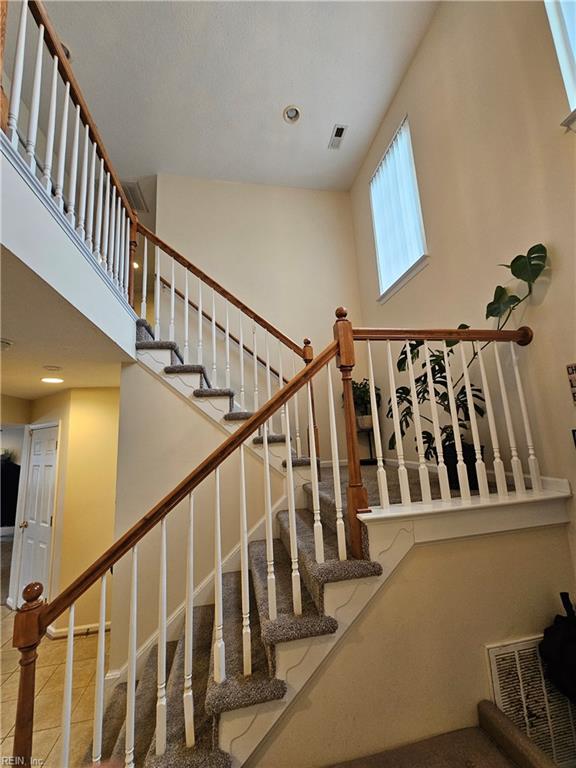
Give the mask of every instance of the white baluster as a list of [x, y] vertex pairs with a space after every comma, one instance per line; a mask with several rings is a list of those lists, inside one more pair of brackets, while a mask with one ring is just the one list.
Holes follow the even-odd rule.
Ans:
[[75, 112], [73, 135], [71, 157], [71, 164], [69, 173], [68, 196], [68, 201], [66, 209], [66, 217], [74, 229], [75, 223], [75, 207], [77, 178], [78, 156], [79, 138], [80, 116], [80, 108], [77, 104]]
[[191, 749], [195, 743], [193, 688], [192, 684], [193, 662], [193, 630], [194, 626], [193, 617], [194, 569], [194, 496], [192, 492], [189, 496], [189, 516], [187, 550], [186, 590], [185, 603], [185, 640], [184, 663], [184, 681], [183, 704], [184, 713], [186, 746]]
[[125, 227], [125, 217], [123, 213], [120, 196], [118, 196], [117, 209], [119, 225], [117, 231], [118, 253], [118, 272], [117, 283], [120, 290], [122, 291], [123, 285], [124, 257]]
[[202, 287], [202, 282], [200, 278], [198, 278], [198, 319], [197, 362], [198, 365], [203, 365], [203, 310]]
[[9, 107], [7, 126], [9, 138], [14, 148], [18, 148], [18, 139], [17, 126], [20, 106], [24, 61], [28, 2], [25, 0], [22, 4], [20, 14], [14, 66], [12, 80], [11, 95]]
[[183, 359], [186, 366], [189, 362], [189, 276], [188, 271], [185, 267], [184, 272], [184, 289], [185, 287], [184, 296], [184, 336]]
[[112, 274], [112, 269], [111, 254], [109, 248], [110, 207], [111, 206], [110, 173], [107, 171], [106, 178], [106, 187], [104, 197], [104, 204], [103, 225], [101, 242], [102, 264], [110, 277]]
[[128, 657], [127, 666], [127, 698], [125, 728], [125, 768], [134, 768], [135, 724], [136, 665], [137, 659], [137, 611], [138, 589], [138, 553], [137, 545], [132, 548], [131, 555], [131, 571], [129, 617]]
[[265, 527], [267, 571], [268, 612], [270, 620], [275, 620], [277, 616], [276, 585], [275, 581], [274, 560], [273, 535], [272, 501], [271, 490], [268, 433], [268, 422], [264, 422], [262, 429], [264, 457], [264, 480], [265, 502]]
[[106, 263], [101, 254], [102, 238], [103, 216], [103, 193], [104, 171], [104, 162], [101, 158], [100, 163], [97, 192], [96, 207], [96, 217], [94, 230], [94, 255], [97, 260], [103, 267], [104, 271], [106, 271]]
[[94, 713], [92, 748], [92, 762], [96, 764], [100, 764], [102, 757], [102, 732], [104, 709], [104, 695], [106, 628], [106, 588], [107, 574], [104, 574], [101, 578], [97, 654], [95, 690]]
[[253, 339], [252, 343], [253, 359], [254, 390], [254, 405], [253, 409], [255, 413], [259, 408], [258, 370], [257, 341], [257, 329], [255, 321], [253, 321], [252, 328], [252, 335]]
[[131, 222], [127, 215], [126, 218], [125, 243], [124, 279], [124, 294], [126, 298], [128, 298], [130, 283], [130, 258], [131, 254], [130, 245], [130, 241], [131, 233], [130, 228]]
[[55, 201], [59, 210], [63, 210], [64, 205], [63, 196], [63, 189], [65, 169], [66, 151], [67, 136], [68, 114], [70, 83], [66, 83], [63, 106], [60, 128], [60, 133], [58, 153], [58, 157], [57, 172], [55, 190]]
[[54, 141], [55, 134], [56, 112], [58, 73], [58, 57], [54, 55], [53, 62], [50, 95], [50, 99], [48, 120], [46, 138], [46, 146], [44, 166], [42, 178], [42, 183], [47, 192], [50, 194], [52, 189], [51, 172], [52, 168]]
[[171, 272], [170, 295], [170, 309], [169, 332], [169, 341], [175, 341], [175, 260], [171, 257]]
[[446, 374], [446, 382], [455, 448], [457, 460], [457, 471], [461, 497], [464, 500], [470, 500], [470, 493], [467, 468], [463, 458], [462, 440], [460, 433], [460, 428], [454, 391], [450, 368], [448, 351], [445, 340], [442, 343]]
[[97, 147], [95, 143], [92, 146], [92, 151], [90, 163], [88, 182], [87, 207], [86, 218], [86, 243], [91, 252], [93, 248], [93, 231], [94, 209], [94, 193], [95, 181], [96, 163]]
[[[298, 398], [298, 393], [296, 392], [293, 397], [294, 407], [295, 438], [296, 457], [301, 458], [302, 454], [302, 450], [300, 430], [300, 418]], [[295, 355], [292, 359], [292, 372], [293, 378], [296, 374]]]
[[499, 440], [490, 391], [483, 358], [482, 345], [476, 342], [472, 342], [474, 351], [477, 352], [481, 375], [482, 386], [485, 402], [490, 435], [493, 451], [493, 465], [498, 495], [504, 498], [508, 493], [504, 465], [500, 453]]
[[270, 400], [272, 396], [271, 376], [270, 361], [269, 338], [269, 333], [267, 329], [265, 332], [265, 361], [266, 379], [267, 395], [267, 399]]
[[473, 395], [465, 352], [463, 343], [461, 341], [460, 348], [461, 357], [468, 409], [475, 453], [475, 464], [480, 498], [488, 498], [490, 494], [488, 484], [485, 464], [483, 460], [479, 432], [477, 422], [476, 412], [474, 406]]
[[215, 294], [215, 290], [212, 288], [212, 306], [211, 329], [212, 353], [212, 386], [217, 387], [217, 363], [216, 340], [216, 313]]
[[35, 151], [37, 134], [42, 72], [42, 61], [44, 37], [44, 27], [41, 23], [38, 30], [38, 38], [35, 65], [33, 85], [26, 143], [26, 154], [30, 170], [35, 174], [36, 166]]
[[389, 378], [390, 394], [393, 417], [394, 431], [396, 438], [396, 448], [398, 464], [398, 474], [401, 497], [402, 504], [409, 504], [411, 500], [408, 475], [404, 458], [402, 433], [400, 427], [400, 422], [398, 404], [396, 394], [396, 388], [390, 340], [387, 340], [387, 358]]
[[154, 297], [155, 317], [154, 336], [156, 340], [161, 340], [160, 312], [161, 285], [160, 280], [160, 254], [159, 247], [155, 245], [155, 280]]
[[221, 537], [221, 515], [220, 492], [220, 466], [215, 469], [215, 504], [214, 527], [214, 550], [215, 554], [214, 573], [215, 588], [214, 589], [215, 599], [214, 654], [214, 679], [216, 683], [221, 683], [226, 679], [225, 664], [225, 645], [223, 635], [223, 609], [222, 576]]
[[425, 456], [425, 452], [422, 433], [422, 424], [415, 379], [414, 369], [409, 341], [407, 339], [405, 346], [407, 357], [412, 403], [414, 418], [414, 423], [416, 434], [417, 451], [419, 464], [419, 478], [423, 503], [429, 503], [432, 501], [430, 482]]
[[[323, 536], [320, 509], [319, 489], [318, 482], [318, 469], [315, 439], [311, 434], [310, 445], [310, 454], [311, 480], [313, 504], [313, 515], [314, 521], [313, 526], [316, 563], [324, 563], [324, 551]], [[312, 389], [310, 380], [307, 384], [308, 416], [309, 425], [313, 425]]]
[[[282, 346], [282, 342], [278, 339], [278, 389], [281, 389], [283, 386], [283, 367]], [[280, 434], [285, 434], [285, 409], [290, 405], [286, 405], [281, 407], [279, 412], [280, 416]]]
[[121, 199], [119, 193], [117, 193], [116, 198], [115, 226], [114, 239], [114, 282], [119, 286], [120, 251], [121, 239], [121, 228], [122, 224], [121, 217]]
[[116, 210], [116, 190], [112, 185], [112, 190], [110, 202], [110, 212], [109, 235], [108, 257], [109, 267], [109, 274], [112, 280], [114, 280], [115, 245]]
[[504, 379], [500, 356], [497, 341], [494, 345], [494, 352], [501, 396], [511, 455], [511, 464], [513, 475], [515, 489], [517, 493], [522, 494], [526, 492], [523, 468], [518, 453], [514, 428], [510, 408], [506, 384]]
[[229, 308], [228, 301], [225, 299], [225, 384], [226, 388], [230, 388], [231, 383], [230, 362], [230, 347], [229, 324]]
[[[384, 466], [380, 427], [378, 416], [378, 412], [373, 364], [370, 343], [368, 339], [367, 344], [369, 371], [369, 378], [370, 398], [373, 428], [373, 433], [377, 464], [377, 480], [379, 491], [380, 506], [385, 507], [389, 506], [389, 498], [386, 472]], [[330, 377], [330, 368], [328, 371]]]
[[288, 506], [290, 545], [291, 571], [293, 607], [295, 615], [302, 615], [302, 610], [301, 586], [298, 559], [298, 546], [296, 524], [294, 484], [292, 460], [292, 455], [290, 431], [290, 420], [289, 409], [285, 407], [285, 429], [286, 451], [286, 482]]
[[166, 616], [167, 610], [167, 557], [166, 534], [166, 518], [164, 517], [160, 524], [160, 562], [159, 585], [159, 597], [158, 608], [159, 612], [158, 625], [157, 677], [156, 727], [155, 736], [155, 755], [163, 755], [166, 749], [167, 720], [166, 679], [166, 660], [167, 626]]
[[88, 157], [90, 140], [89, 133], [89, 126], [87, 123], [84, 128], [84, 138], [82, 154], [82, 161], [80, 179], [80, 185], [77, 226], [76, 230], [83, 241], [85, 234], [86, 199], [87, 189], [88, 163]]
[[529, 416], [525, 398], [524, 390], [518, 364], [517, 356], [515, 346], [515, 342], [510, 342], [511, 354], [519, 400], [523, 421], [528, 451], [528, 463], [531, 480], [532, 489], [539, 492], [542, 490], [542, 484], [539, 463], [535, 453]]
[[70, 740], [72, 705], [73, 674], [74, 638], [75, 620], [75, 603], [70, 606], [69, 613], [68, 632], [67, 636], [66, 657], [61, 731], [61, 764], [62, 768], [68, 768], [70, 756]]
[[342, 500], [337, 430], [333, 390], [330, 362], [327, 366], [328, 398], [330, 430], [331, 455], [332, 461], [334, 495], [336, 512], [336, 529], [338, 548], [338, 555], [340, 560], [347, 560], [345, 528], [342, 511]]
[[428, 343], [425, 339], [424, 347], [429, 398], [436, 450], [438, 467], [438, 473], [441, 497], [442, 501], [449, 501], [451, 498], [447, 469], [444, 459], [442, 439], [439, 422], [438, 409], [438, 405], [436, 398]]
[[240, 402], [242, 411], [246, 409], [245, 386], [244, 354], [244, 340], [243, 333], [242, 310], [238, 309], [238, 316], [239, 337], [240, 375]]
[[[240, 458], [240, 546], [241, 568], [242, 612], [243, 675], [252, 675], [250, 614], [250, 580], [248, 558], [247, 500], [246, 489], [244, 444], [239, 447]], [[270, 584], [268, 583], [269, 595], [270, 593]], [[266, 527], [269, 522], [266, 518]]]
[[[148, 255], [148, 240], [144, 235], [143, 240], [143, 260], [142, 283], [142, 296], [141, 301], [140, 316], [142, 319], [146, 319], [147, 311], [147, 287]], [[188, 287], [188, 283], [186, 283], [186, 287]]]

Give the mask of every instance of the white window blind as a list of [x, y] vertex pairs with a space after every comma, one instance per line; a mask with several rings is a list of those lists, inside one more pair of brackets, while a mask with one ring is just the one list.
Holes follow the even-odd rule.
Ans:
[[569, 105], [572, 111], [576, 110], [576, 3], [572, 1], [546, 0], [545, 4], [562, 75], [567, 93]]
[[381, 295], [383, 294], [402, 278], [426, 254], [426, 244], [408, 121], [406, 117], [394, 137], [372, 178], [370, 185], [372, 211]]

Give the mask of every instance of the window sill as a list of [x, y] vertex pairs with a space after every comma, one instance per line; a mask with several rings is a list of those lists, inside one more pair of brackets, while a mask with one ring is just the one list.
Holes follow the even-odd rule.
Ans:
[[566, 129], [571, 131], [576, 132], [576, 109], [571, 112], [571, 113], [563, 122], [562, 120], [561, 126], [565, 127]]
[[400, 290], [414, 277], [419, 273], [428, 265], [430, 258], [428, 254], [424, 254], [400, 277], [381, 294], [377, 300], [380, 305], [384, 303]]

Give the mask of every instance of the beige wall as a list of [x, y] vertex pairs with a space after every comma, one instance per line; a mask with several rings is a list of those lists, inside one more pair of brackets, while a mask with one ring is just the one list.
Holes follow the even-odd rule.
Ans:
[[[119, 390], [115, 388], [88, 388], [69, 390], [32, 401], [31, 424], [60, 421], [60, 440], [58, 448], [58, 487], [52, 559], [53, 565], [50, 580], [50, 594], [53, 598], [98, 557], [113, 541], [119, 409]], [[80, 625], [96, 623], [98, 619], [98, 591], [92, 588], [79, 602], [76, 609], [76, 623]], [[67, 616], [63, 616], [55, 623], [58, 628], [66, 626]]]
[[[179, 483], [228, 436], [227, 432], [208, 417], [192, 408], [184, 396], [180, 396], [138, 364], [123, 367], [121, 387], [116, 519], [113, 538], [121, 536]], [[159, 525], [139, 543], [139, 571], [138, 646], [144, 643], [158, 627], [157, 603], [159, 566]], [[168, 616], [184, 601], [189, 507], [186, 500], [171, 511], [167, 519], [168, 587]], [[214, 563], [214, 473], [195, 491], [194, 561], [194, 583], [196, 588], [213, 571]], [[114, 567], [110, 668], [117, 669], [125, 662], [127, 649], [127, 608], [130, 596], [130, 557], [125, 557]], [[223, 558], [239, 543], [239, 454], [237, 450], [221, 467], [221, 521]], [[264, 514], [264, 486], [262, 462], [246, 449], [245, 454], [248, 526], [252, 527]], [[273, 503], [283, 494], [283, 476], [274, 470], [271, 474]]]
[[491, 696], [485, 645], [541, 634], [560, 607], [558, 592], [573, 585], [566, 535], [563, 528], [548, 528], [416, 546], [387, 582], [246, 765], [261, 768], [312, 768], [366, 755], [443, 732], [475, 725], [477, 701]]
[[30, 421], [31, 405], [31, 401], [26, 399], [6, 395], [2, 393], [0, 405], [0, 423], [3, 425], [28, 424]]
[[[442, 3], [385, 117], [351, 191], [363, 320], [364, 325], [407, 327], [450, 327], [462, 322], [486, 328], [484, 311], [496, 285], [506, 283], [508, 273], [499, 266], [538, 241], [547, 244], [552, 267], [515, 321], [533, 326], [536, 339], [521, 358], [538, 454], [545, 474], [575, 479], [575, 451], [570, 429], [576, 427], [576, 410], [571, 400], [565, 365], [576, 360], [576, 194], [576, 142], [558, 125], [569, 111], [543, 3], [470, 3]], [[369, 198], [369, 180], [401, 119], [408, 113], [430, 259], [428, 266], [384, 304], [377, 303], [378, 285]]]

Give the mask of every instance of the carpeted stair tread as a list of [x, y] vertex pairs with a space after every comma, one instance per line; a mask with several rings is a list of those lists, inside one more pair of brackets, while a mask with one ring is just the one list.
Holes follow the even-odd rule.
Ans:
[[205, 706], [207, 711], [214, 715], [223, 712], [283, 698], [286, 692], [286, 682], [269, 676], [266, 652], [260, 636], [260, 628], [258, 614], [253, 589], [250, 590], [250, 615], [252, 658], [252, 674], [246, 677], [243, 673], [242, 612], [242, 589], [240, 572], [223, 573], [223, 601], [226, 680], [220, 684], [215, 683], [213, 675], [214, 661], [212, 653]]
[[[283, 434], [268, 434], [268, 443], [271, 444], [275, 443], [277, 444], [286, 442], [286, 436]], [[253, 444], [259, 445], [263, 445], [264, 440], [263, 435], [258, 435], [253, 438]]]
[[[134, 762], [136, 768], [143, 766], [145, 758], [154, 735], [157, 692], [157, 654], [158, 648], [156, 644], [150, 652], [137, 685], [135, 699], [135, 721], [137, 725], [135, 732], [135, 739]], [[124, 761], [125, 751], [125, 722], [124, 722], [113, 749], [111, 758]], [[176, 647], [176, 642], [169, 642], [166, 648], [166, 670], [168, 675], [172, 664]]]
[[[324, 552], [325, 563], [316, 563], [313, 524], [313, 513], [308, 510], [296, 510], [296, 519], [300, 573], [320, 612], [324, 612], [323, 589], [324, 584], [334, 582], [382, 575], [382, 566], [377, 562], [360, 559], [339, 560], [336, 534], [324, 525], [323, 530]], [[280, 531], [280, 535], [285, 547], [289, 547], [289, 519], [287, 511], [280, 511], [277, 516]]]
[[[307, 467], [311, 466], [311, 461], [309, 457], [301, 457], [299, 458], [294, 455], [292, 459], [292, 467]], [[282, 462], [282, 467], [286, 469], [287, 463], [285, 458]]]
[[251, 542], [249, 546], [249, 558], [257, 606], [260, 618], [262, 638], [265, 644], [270, 645], [302, 638], [335, 633], [338, 625], [334, 618], [320, 615], [312, 598], [305, 585], [301, 584], [302, 600], [302, 614], [298, 616], [293, 614], [291, 571], [291, 562], [286, 550], [280, 540], [274, 539], [274, 561], [277, 607], [277, 619], [270, 620], [268, 612], [267, 566], [265, 541]]
[[164, 373], [168, 375], [189, 374], [200, 374], [202, 377], [201, 382], [201, 388], [205, 386], [208, 388], [212, 387], [207, 376], [206, 370], [203, 365], [191, 364], [177, 364], [164, 367]]
[[[127, 683], [119, 683], [114, 688], [104, 714], [103, 720], [101, 760], [104, 761], [109, 760], [121, 730], [125, 722], [126, 715], [127, 687]], [[89, 765], [92, 761], [92, 742], [85, 754], [82, 765]]]
[[232, 411], [225, 415], [224, 419], [228, 421], [243, 421], [248, 419], [253, 416], [253, 412], [249, 411], [244, 411], [238, 410], [240, 411]]
[[230, 398], [234, 397], [235, 392], [231, 389], [227, 388], [221, 388], [207, 387], [205, 388], [197, 389], [193, 391], [194, 396], [199, 397], [226, 397]]
[[468, 728], [438, 736], [388, 751], [343, 763], [334, 764], [329, 768], [513, 768], [516, 764], [504, 755], [486, 734], [478, 728]]
[[182, 355], [176, 342], [171, 341], [150, 340], [146, 341], [136, 341], [136, 349], [141, 351], [152, 350], [170, 350], [172, 353], [172, 363], [177, 365], [175, 358], [181, 363], [183, 363]]
[[193, 643], [193, 674], [192, 679], [193, 689], [196, 744], [190, 749], [186, 747], [183, 702], [184, 658], [185, 644], [183, 635], [179, 638], [167, 686], [167, 747], [164, 755], [155, 756], [155, 743], [153, 738], [145, 763], [145, 768], [231, 768], [231, 759], [229, 755], [212, 746], [217, 743], [217, 727], [214, 720], [205, 710], [204, 705], [209, 672], [210, 655], [214, 615], [214, 606], [195, 606], [193, 616], [194, 620]]
[[141, 318], [136, 321], [136, 341], [145, 341], [154, 340], [154, 333], [152, 328], [146, 320]]

